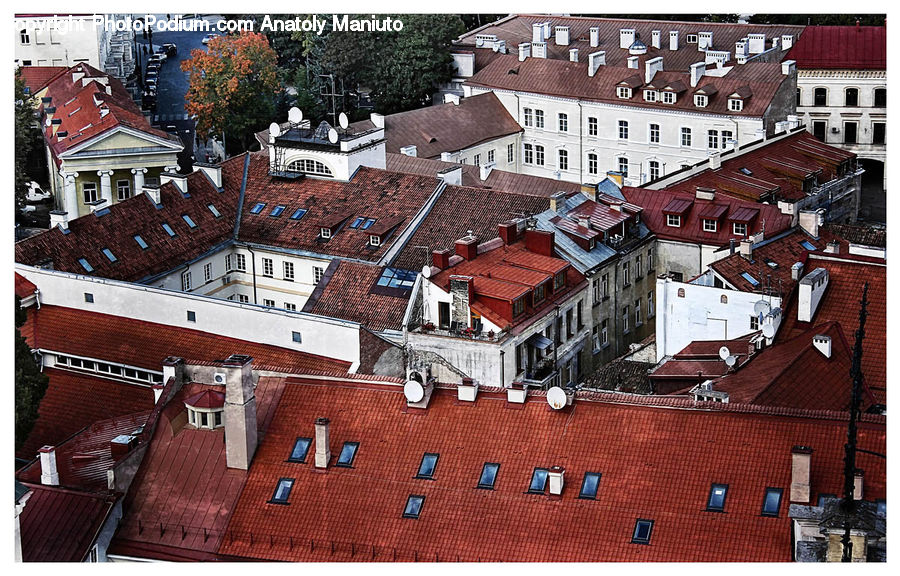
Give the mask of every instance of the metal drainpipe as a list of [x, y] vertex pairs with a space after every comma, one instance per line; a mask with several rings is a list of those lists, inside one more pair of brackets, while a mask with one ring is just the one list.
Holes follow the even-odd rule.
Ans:
[[254, 304], [257, 304], [257, 288], [256, 275], [255, 254], [252, 248], [248, 244], [247, 249], [251, 253], [252, 269], [252, 278], [253, 288]]
[[621, 340], [618, 336], [618, 283], [618, 260], [614, 267], [613, 299], [612, 317], [614, 322], [614, 333], [616, 336], [616, 358], [621, 354], [621, 341], [625, 336], [623, 333]]
[[500, 375], [501, 387], [505, 387], [504, 361], [505, 353], [501, 348], [500, 353]]

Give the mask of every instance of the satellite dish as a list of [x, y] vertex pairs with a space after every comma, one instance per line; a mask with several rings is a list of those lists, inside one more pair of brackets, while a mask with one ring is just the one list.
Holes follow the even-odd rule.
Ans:
[[281, 129], [278, 123], [272, 122], [269, 127], [269, 132], [270, 136], [277, 137], [281, 134]]
[[329, 140], [332, 144], [336, 144], [338, 142], [339, 136], [337, 132], [334, 128], [331, 128], [328, 133], [328, 138]]
[[551, 408], [558, 410], [566, 406], [567, 399], [565, 391], [561, 387], [555, 386], [549, 389], [547, 393], [547, 401]]
[[729, 348], [726, 346], [722, 346], [719, 351], [719, 355], [722, 360], [726, 360], [731, 354]]
[[431, 274], [431, 267], [427, 264], [423, 266], [422, 271], [422, 276], [427, 279], [430, 278]]
[[765, 315], [769, 313], [771, 307], [768, 302], [764, 300], [760, 300], [755, 303], [754, 307], [754, 311], [757, 315], [761, 314]]
[[289, 109], [288, 116], [288, 120], [293, 124], [299, 124], [303, 119], [303, 114], [301, 110], [297, 107], [293, 107]]
[[725, 357], [725, 362], [728, 367], [733, 367], [736, 363], [736, 357], [734, 356], [729, 355], [726, 359]]
[[348, 118], [346, 114], [342, 112], [339, 116], [339, 124], [342, 129], [347, 129], [349, 124]]
[[775, 329], [774, 325], [770, 324], [764, 324], [762, 328], [762, 333], [766, 338], [770, 338], [774, 337], [775, 333]]
[[404, 386], [404, 394], [408, 402], [415, 403], [421, 401], [424, 397], [424, 389], [421, 383], [414, 380], [408, 380]]

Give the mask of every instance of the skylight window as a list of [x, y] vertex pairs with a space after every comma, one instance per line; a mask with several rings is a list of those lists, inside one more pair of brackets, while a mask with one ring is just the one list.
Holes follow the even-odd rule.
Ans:
[[728, 486], [724, 484], [712, 484], [708, 500], [707, 511], [716, 511], [720, 512], [724, 511], [725, 500], [726, 498]]
[[385, 268], [376, 284], [379, 286], [407, 290], [411, 290], [414, 285], [417, 273], [410, 271], [393, 268]]
[[586, 472], [584, 477], [583, 482], [579, 496], [579, 498], [586, 499], [596, 499], [601, 474], [593, 472]]
[[359, 444], [358, 442], [345, 442], [335, 465], [345, 467], [352, 467]]
[[369, 229], [376, 221], [376, 219], [371, 218], [367, 218], [363, 224], [361, 226], [362, 229], [365, 230]]
[[410, 495], [404, 508], [403, 517], [406, 518], [418, 519], [425, 500], [425, 495]]
[[258, 214], [262, 212], [266, 205], [265, 203], [256, 203], [251, 209], [251, 213], [254, 214]]
[[300, 220], [307, 212], [307, 210], [303, 208], [298, 208], [291, 216], [292, 221], [293, 220]]
[[753, 174], [753, 172], [749, 169], [745, 167], [743, 167], [738, 170], [743, 174], [748, 176], [752, 176]]
[[779, 511], [782, 494], [783, 492], [781, 488], [773, 488], [766, 488], [765, 493], [762, 511], [762, 515], [767, 516], [777, 516]]
[[433, 479], [434, 474], [439, 456], [439, 454], [433, 453], [424, 453], [416, 478]]
[[90, 272], [94, 270], [93, 268], [85, 258], [79, 258], [78, 261], [85, 270], [85, 271]]
[[773, 269], [777, 269], [779, 265], [778, 264], [778, 263], [768, 258], [764, 258], [764, 261], [767, 265], [768, 266]]
[[810, 242], [806, 240], [805, 240], [801, 242], [800, 241], [800, 245], [807, 250], [812, 251], [818, 250], [817, 249], [815, 245], [814, 245]]
[[102, 248], [102, 252], [107, 258], [110, 262], [116, 262], [117, 260], [116, 256], [107, 248]]
[[291, 454], [288, 460], [290, 462], [297, 462], [304, 463], [312, 441], [311, 438], [297, 437], [295, 441]]
[[135, 235], [133, 238], [139, 245], [142, 249], [148, 249], [148, 245], [144, 239], [139, 235]]
[[210, 211], [214, 216], [216, 218], [220, 218], [221, 214], [214, 205], [210, 203], [207, 206]]
[[530, 493], [543, 493], [546, 487], [548, 476], [548, 470], [544, 468], [534, 468], [533, 474], [528, 491]]
[[741, 272], [741, 276], [753, 286], [755, 287], [759, 285], [759, 281], [757, 280], [747, 272]]
[[289, 496], [295, 479], [287, 478], [281, 478], [278, 482], [277, 486], [273, 495], [269, 502], [275, 504], [288, 504]]
[[177, 235], [167, 222], [163, 222], [162, 225], [163, 228], [167, 233], [170, 237], [174, 237]]
[[651, 536], [654, 520], [637, 519], [633, 534], [632, 543], [649, 544]]
[[500, 464], [498, 463], [491, 463], [485, 463], [478, 484], [478, 488], [485, 489], [493, 489], [499, 468]]
[[282, 205], [276, 205], [278, 206], [274, 207], [270, 214], [271, 217], [276, 217], [280, 216], [283, 212], [285, 210], [286, 206]]
[[356, 218], [350, 226], [350, 228], [355, 229], [359, 228], [360, 225], [365, 221], [365, 217], [359, 217]]
[[191, 219], [189, 215], [185, 214], [181, 216], [183, 219], [191, 229], [197, 228], [197, 224]]

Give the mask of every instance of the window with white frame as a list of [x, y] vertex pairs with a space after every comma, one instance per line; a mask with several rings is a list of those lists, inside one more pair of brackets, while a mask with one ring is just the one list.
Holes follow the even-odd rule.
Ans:
[[759, 329], [759, 317], [756, 315], [750, 315], [750, 329], [754, 331]]
[[85, 203], [96, 202], [98, 198], [97, 195], [97, 184], [94, 182], [83, 182], [82, 185], [83, 198]]
[[622, 265], [623, 279], [623, 284], [625, 287], [629, 286], [631, 282], [630, 269], [630, 263], [625, 261]]
[[728, 107], [730, 111], [734, 112], [738, 112], [742, 111], [743, 107], [743, 100], [734, 98], [728, 100]]
[[495, 151], [496, 150], [492, 149], [487, 151], [487, 159], [488, 163], [491, 163], [495, 161]]
[[513, 163], [515, 159], [514, 148], [515, 150], [515, 146], [513, 143], [509, 143], [507, 147], [507, 163]]
[[126, 179], [122, 180], [117, 180], [117, 196], [119, 201], [121, 201], [131, 197], [131, 190], [130, 181]]
[[237, 296], [239, 302], [242, 303], [249, 303], [249, 295], [239, 294]]
[[295, 276], [294, 267], [293, 262], [285, 261], [283, 263], [283, 272], [284, 280], [289, 281], [293, 281]]
[[595, 117], [588, 117], [588, 136], [598, 136], [598, 119]]
[[651, 181], [658, 179], [660, 176], [660, 165], [659, 161], [653, 160], [648, 162], [649, 170], [649, 177]]
[[264, 299], [263, 301], [263, 305], [267, 307], [271, 307], [274, 308], [275, 306], [275, 300], [271, 299]]
[[625, 87], [617, 87], [617, 97], [623, 99], [630, 99], [632, 94], [631, 88]]
[[628, 159], [625, 157], [621, 157], [617, 159], [618, 161], [618, 171], [623, 175], [623, 179], [628, 177]]
[[681, 147], [692, 147], [692, 129], [689, 127], [681, 127]]
[[535, 128], [544, 128], [544, 111], [539, 109], [535, 109], [534, 113], [535, 117]]
[[634, 304], [634, 308], [635, 326], [639, 326], [642, 325], [642, 320], [641, 303], [640, 299], [636, 299]]
[[656, 102], [658, 93], [656, 90], [644, 90], [644, 100], [648, 102]]
[[375, 247], [377, 247], [381, 245], [381, 237], [376, 235], [370, 235], [369, 238], [369, 245]]
[[524, 127], [533, 127], [533, 110], [527, 107], [523, 109], [524, 121]]
[[601, 323], [600, 338], [600, 342], [601, 346], [605, 346], [609, 344], [608, 331], [608, 319], [604, 319]]
[[324, 268], [316, 266], [314, 266], [313, 271], [314, 283], [317, 284], [320, 282], [324, 274]]
[[274, 273], [274, 269], [273, 260], [269, 258], [262, 258], [263, 272], [263, 276], [269, 277], [273, 277]]
[[694, 94], [694, 103], [696, 107], [700, 107], [702, 108], [707, 106], [708, 102], [708, 96], [700, 94]]
[[333, 177], [333, 173], [326, 165], [319, 161], [311, 159], [302, 159], [291, 162], [287, 167], [287, 172], [296, 172], [325, 177]]
[[540, 145], [535, 145], [535, 165], [542, 166], [545, 164], [544, 146]]
[[703, 222], [703, 232], [711, 232], [713, 233], [717, 232], [717, 221], [713, 219], [703, 219], [702, 224]]
[[717, 149], [719, 146], [719, 134], [717, 130], [708, 130], [708, 149]]
[[631, 306], [624, 306], [622, 315], [623, 325], [623, 333], [628, 333], [629, 331], [630, 307]]
[[594, 175], [598, 174], [598, 158], [597, 154], [593, 153], [588, 153], [588, 174]]
[[627, 140], [629, 137], [629, 130], [628, 121], [622, 120], [618, 120], [618, 138], [621, 140]]
[[206, 263], [203, 268], [204, 276], [204, 282], [210, 282], [212, 278], [212, 273], [211, 269], [212, 265], [211, 263]]
[[659, 124], [651, 123], [649, 126], [649, 142], [658, 144], [660, 141], [660, 128]]
[[558, 113], [558, 126], [559, 132], [568, 132], [568, 118], [567, 114], [563, 113]]
[[674, 227], [681, 227], [681, 216], [673, 214], [667, 214], [667, 226]]
[[527, 144], [527, 142], [524, 146], [524, 154], [523, 163], [527, 165], [532, 165], [534, 162], [534, 149], [532, 144]]
[[244, 272], [246, 271], [246, 262], [245, 255], [241, 254], [235, 254], [236, 270]]
[[601, 289], [600, 278], [599, 277], [592, 279], [592, 289], [593, 303], [599, 303], [602, 299], [602, 294]]
[[480, 166], [481, 162], [481, 155], [479, 154], [475, 154], [473, 158], [473, 164], [476, 166]]
[[652, 248], [647, 250], [647, 271], [648, 275], [654, 268], [653, 267], [653, 253]]
[[322, 227], [321, 229], [320, 227], [320, 237], [324, 239], [328, 239], [331, 237], [332, 233], [331, 229], [326, 227]]
[[289, 311], [296, 311], [297, 309], [296, 304], [292, 303], [285, 302], [284, 304], [284, 308]]
[[191, 272], [187, 271], [182, 273], [181, 278], [181, 285], [182, 291], [186, 292], [191, 290], [192, 286], [191, 279]]
[[647, 303], [648, 301], [647, 308], [648, 312], [647, 314], [648, 318], [652, 318], [654, 315], [653, 298], [654, 294], [653, 291], [649, 291], [647, 297]]
[[676, 100], [676, 93], [667, 91], [662, 93], [662, 99], [663, 103], [668, 104], [674, 104]]
[[635, 264], [634, 269], [637, 280], [643, 277], [642, 258], [639, 254], [635, 259]]
[[568, 152], [564, 149], [559, 149], [558, 152], [558, 161], [557, 165], [559, 170], [568, 170]]
[[20, 40], [21, 44], [25, 45], [29, 45], [30, 43], [30, 35], [28, 30], [23, 28], [20, 32]]
[[745, 236], [747, 233], [747, 223], [738, 223], [736, 221], [733, 225], [733, 235]]
[[732, 140], [733, 136], [733, 131], [723, 130], [721, 133], [721, 149], [726, 149], [728, 141]]

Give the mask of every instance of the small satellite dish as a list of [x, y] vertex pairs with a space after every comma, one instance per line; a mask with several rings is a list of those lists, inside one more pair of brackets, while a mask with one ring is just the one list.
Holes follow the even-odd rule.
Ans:
[[338, 142], [339, 136], [337, 132], [334, 128], [331, 128], [328, 133], [328, 138], [329, 140], [332, 144], [336, 144]]
[[276, 137], [280, 136], [281, 132], [281, 131], [280, 127], [278, 123], [272, 122], [269, 127], [269, 132], [270, 136]]
[[757, 315], [761, 314], [765, 315], [769, 313], [771, 307], [768, 302], [764, 300], [760, 300], [755, 303], [754, 307], [754, 311]]
[[736, 364], [736, 360], [737, 360], [735, 356], [729, 355], [726, 359], [725, 357], [725, 362], [728, 367], [732, 367]]
[[766, 338], [770, 338], [774, 337], [775, 333], [775, 329], [774, 325], [770, 324], [764, 324], [762, 328], [762, 333]]
[[288, 120], [293, 124], [299, 124], [303, 119], [303, 114], [301, 110], [297, 107], [293, 107], [289, 109], [288, 116]]
[[719, 351], [719, 355], [722, 360], [726, 360], [731, 354], [729, 348], [726, 346], [722, 346]]
[[404, 386], [404, 394], [408, 402], [415, 403], [421, 401], [424, 397], [424, 389], [421, 383], [414, 380], [408, 380]]
[[567, 399], [565, 391], [561, 387], [555, 386], [549, 389], [547, 393], [547, 401], [551, 408], [558, 410], [566, 406]]
[[348, 128], [349, 122], [348, 118], [346, 114], [342, 112], [339, 116], [339, 125], [341, 128], [346, 130]]
[[431, 268], [430, 266], [426, 264], [427, 265], [423, 265], [422, 272], [422, 276], [427, 279], [430, 278], [431, 274]]

